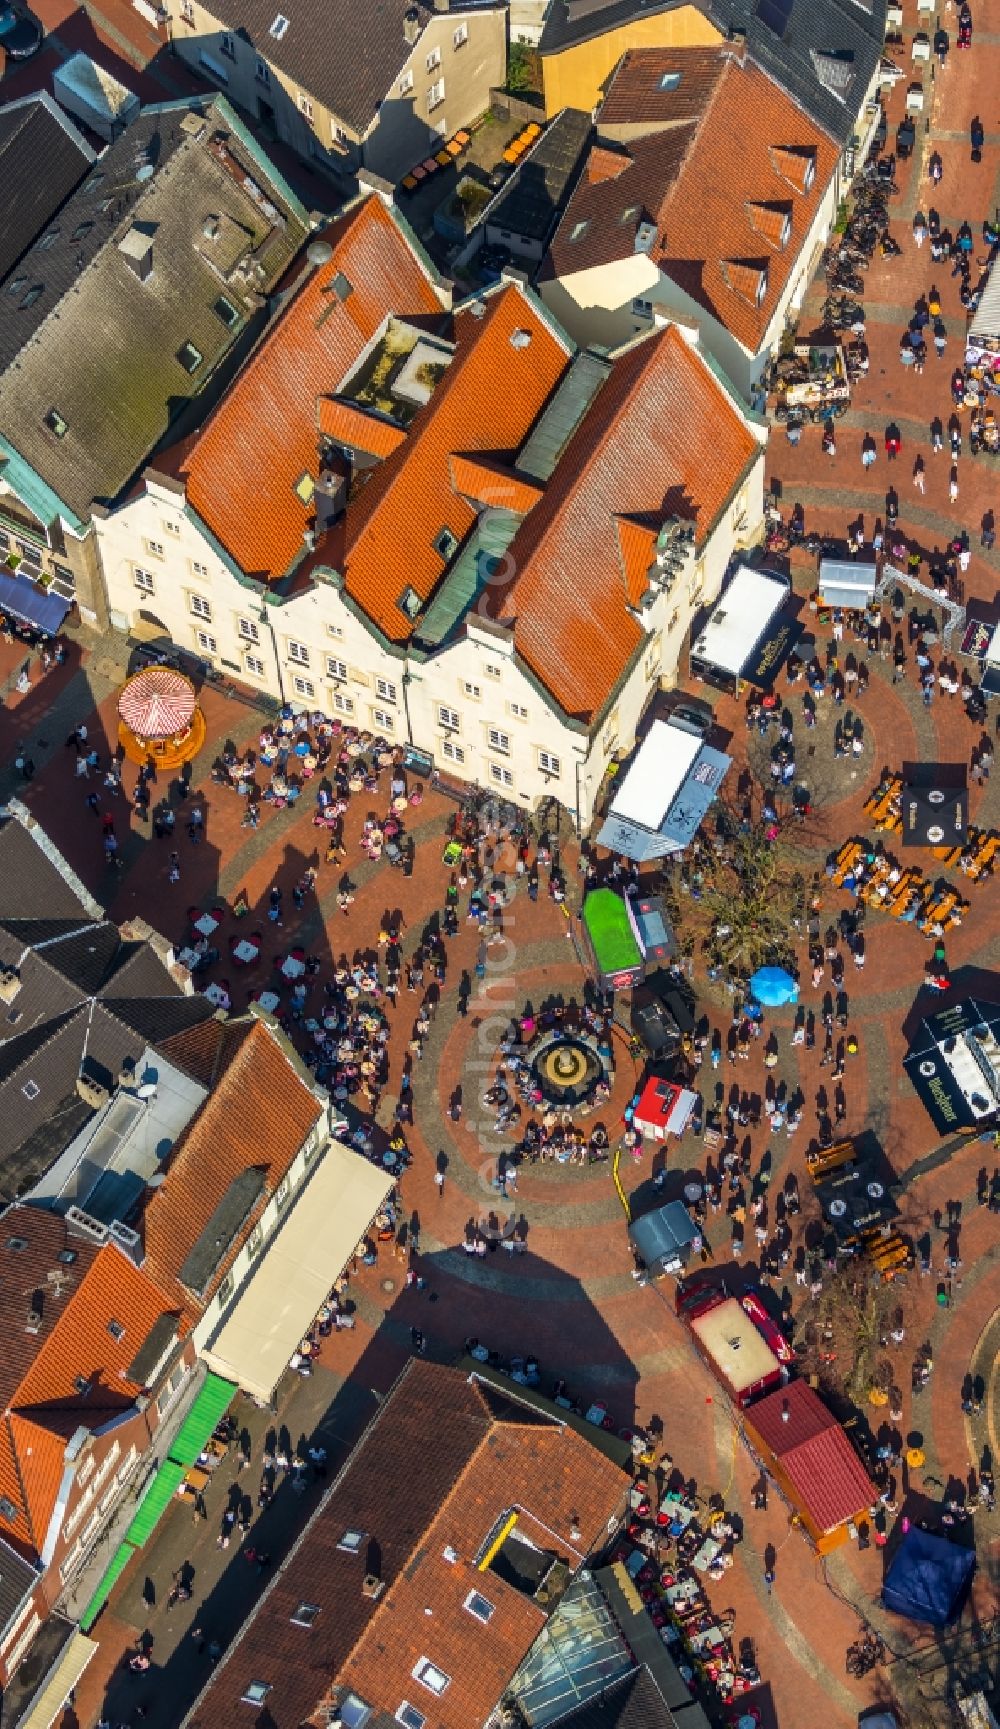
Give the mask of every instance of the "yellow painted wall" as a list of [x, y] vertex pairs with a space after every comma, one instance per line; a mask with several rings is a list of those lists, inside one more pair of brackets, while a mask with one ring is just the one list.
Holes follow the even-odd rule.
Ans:
[[695, 6], [683, 6], [675, 10], [637, 19], [596, 37], [541, 57], [546, 114], [550, 119], [567, 106], [590, 112], [601, 98], [606, 81], [624, 53], [633, 48], [661, 48], [679, 46], [712, 46], [723, 39], [721, 34]]

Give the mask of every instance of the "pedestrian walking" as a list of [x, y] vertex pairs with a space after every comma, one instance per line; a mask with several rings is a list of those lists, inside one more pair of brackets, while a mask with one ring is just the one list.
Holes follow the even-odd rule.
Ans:
[[959, 496], [959, 491], [958, 470], [956, 465], [953, 465], [950, 473], [949, 490], [949, 496], [951, 504], [955, 504]]
[[925, 490], [925, 467], [923, 458], [918, 456], [915, 461], [913, 467], [913, 484], [920, 494], [924, 496]]

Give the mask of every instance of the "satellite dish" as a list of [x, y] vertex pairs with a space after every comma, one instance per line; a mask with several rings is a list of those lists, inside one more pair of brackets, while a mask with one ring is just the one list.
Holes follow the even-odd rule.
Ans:
[[321, 239], [316, 239], [309, 243], [306, 255], [309, 263], [317, 268], [331, 261], [333, 257], [333, 248], [328, 242]]
[[147, 1082], [137, 1088], [137, 1097], [144, 1099], [148, 1099], [155, 1098], [157, 1091], [156, 1083]]
[[152, 164], [146, 163], [139, 167], [136, 171], [135, 177], [138, 182], [145, 183], [149, 181], [153, 176], [155, 171]]
[[847, 1211], [847, 1206], [845, 1201], [840, 1198], [835, 1198], [829, 1204], [829, 1212], [832, 1217], [843, 1217]]

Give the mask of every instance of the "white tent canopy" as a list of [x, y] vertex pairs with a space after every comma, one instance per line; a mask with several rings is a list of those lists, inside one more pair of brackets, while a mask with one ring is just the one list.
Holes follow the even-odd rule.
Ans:
[[393, 1187], [393, 1177], [338, 1142], [333, 1142], [323, 1156], [214, 1339], [202, 1353], [210, 1368], [258, 1398], [267, 1401], [300, 1342]]

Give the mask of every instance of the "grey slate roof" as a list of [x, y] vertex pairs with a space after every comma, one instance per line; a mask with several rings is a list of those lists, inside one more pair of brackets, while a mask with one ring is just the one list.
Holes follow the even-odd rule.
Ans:
[[[306, 233], [305, 213], [281, 187], [227, 102], [220, 97], [149, 108], [98, 160], [86, 179], [0, 286], [0, 434], [78, 518], [86, 519], [92, 502], [115, 500], [166, 434], [179, 436], [178, 418], [231, 353], [296, 254]], [[232, 329], [215, 308], [223, 295], [240, 315]], [[144, 236], [151, 241], [151, 271], [134, 258]], [[179, 358], [185, 344], [194, 345], [193, 372]], [[46, 422], [53, 411], [66, 430]]]
[[46, 92], [0, 107], [0, 186], [4, 190], [0, 206], [0, 278], [6, 276], [84, 177], [95, 153], [53, 99]]
[[[424, 29], [433, 9], [417, 0], [297, 0], [205, 0], [210, 14], [251, 42], [262, 57], [301, 86], [358, 135], [364, 136], [378, 117], [379, 105], [387, 98], [411, 51], [403, 33], [403, 20], [408, 11], [416, 10], [419, 29]], [[278, 15], [288, 19], [288, 28], [279, 39], [269, 34]]]
[[37, 1577], [36, 1570], [0, 1538], [0, 1634], [5, 1629]]
[[523, 161], [483, 217], [488, 226], [507, 230], [526, 239], [546, 243], [552, 234], [573, 184], [592, 130], [590, 116], [577, 109], [566, 108], [558, 115]]
[[[837, 141], [845, 144], [854, 132], [859, 111], [882, 54], [886, 22], [886, 0], [701, 0], [701, 9], [725, 36], [745, 35], [749, 55], [769, 74]], [[597, 36], [632, 19], [674, 9], [684, 0], [649, 0], [553, 0], [542, 32], [541, 53], [550, 54]]]
[[[202, 995], [183, 995], [150, 945], [125, 939], [111, 921], [90, 918], [54, 862], [19, 822], [0, 820], [0, 965], [16, 969], [21, 985], [11, 1004], [0, 1004], [0, 1198], [10, 1200], [28, 1191], [76, 1135], [92, 1113], [75, 1088], [81, 1071], [110, 1088], [126, 1059], [138, 1062], [147, 1046], [212, 1018], [213, 1008]], [[5, 918], [7, 900], [16, 902], [17, 918]], [[43, 915], [49, 902], [60, 915], [47, 920]]]

